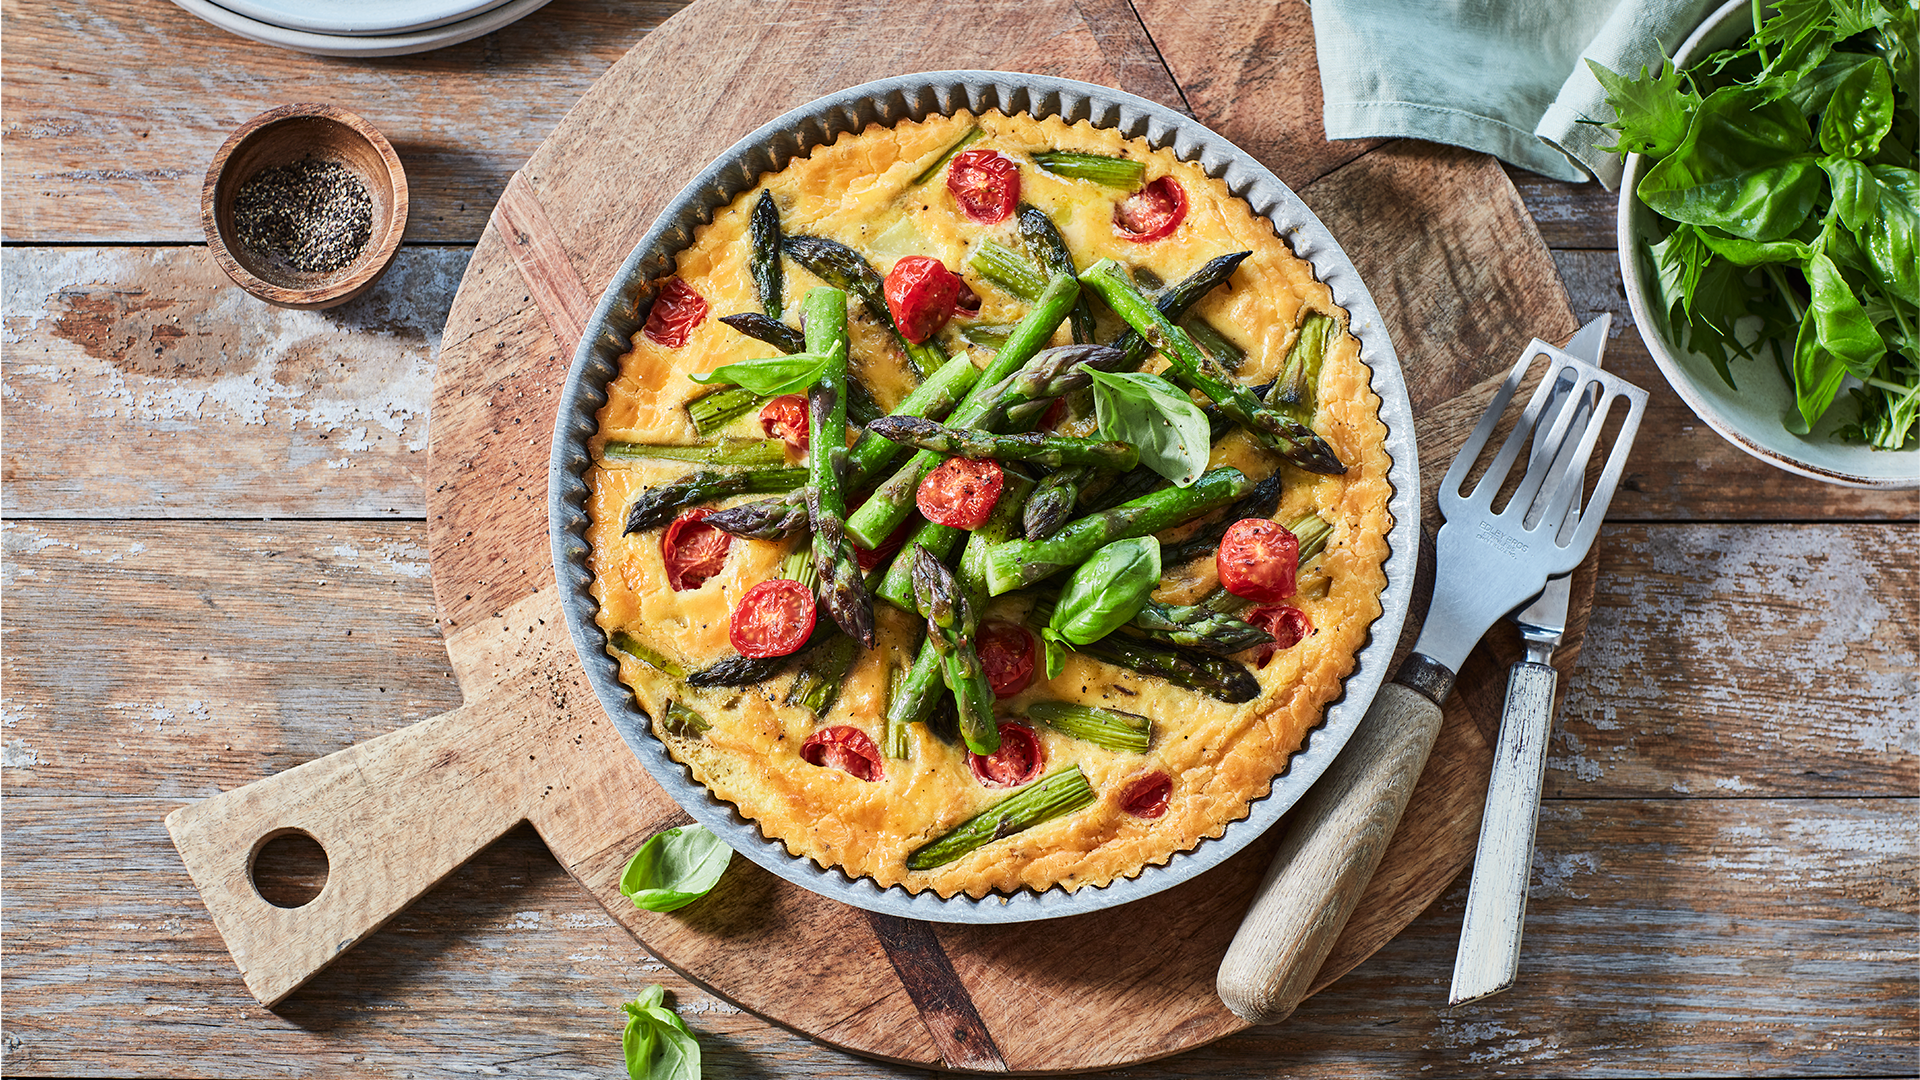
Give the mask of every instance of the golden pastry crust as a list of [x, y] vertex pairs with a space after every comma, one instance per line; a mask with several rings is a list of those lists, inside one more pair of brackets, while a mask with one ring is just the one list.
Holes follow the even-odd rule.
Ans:
[[[1337, 695], [1380, 610], [1390, 517], [1386, 432], [1356, 339], [1342, 333], [1325, 356], [1314, 426], [1349, 468], [1343, 477], [1314, 476], [1286, 465], [1236, 432], [1215, 445], [1213, 465], [1234, 464], [1256, 480], [1281, 469], [1285, 492], [1275, 519], [1285, 523], [1313, 511], [1335, 527], [1326, 551], [1291, 602], [1309, 616], [1316, 632], [1256, 670], [1262, 693], [1236, 706], [1074, 654], [1060, 675], [998, 702], [997, 715], [1017, 719], [1033, 701], [1053, 699], [1110, 707], [1152, 718], [1154, 738], [1145, 756], [1106, 750], [1035, 725], [1050, 770], [1078, 763], [1099, 796], [1092, 806], [992, 843], [931, 872], [907, 871], [905, 857], [1007, 794], [976, 782], [963, 751], [914, 725], [911, 758], [885, 761], [884, 777], [872, 783], [800, 759], [801, 743], [820, 726], [852, 725], [880, 740], [890, 675], [912, 661], [913, 619], [877, 602], [878, 647], [859, 656], [825, 718], [783, 703], [790, 676], [742, 689], [696, 690], [618, 650], [622, 678], [652, 717], [678, 699], [712, 723], [703, 735], [687, 737], [654, 726], [676, 760], [792, 853], [881, 883], [951, 895], [1106, 884], [1166, 861], [1246, 815]], [[713, 315], [760, 310], [747, 264], [746, 218], [762, 187], [774, 192], [786, 231], [835, 238], [865, 253], [881, 272], [904, 254], [932, 255], [967, 278], [982, 299], [981, 322], [1012, 322], [1022, 305], [962, 269], [983, 234], [1017, 248], [1012, 225], [982, 226], [965, 220], [939, 180], [915, 188], [911, 182], [975, 122], [987, 133], [974, 147], [1002, 150], [1019, 163], [1023, 200], [1049, 212], [1082, 268], [1105, 256], [1172, 282], [1227, 251], [1252, 251], [1230, 280], [1195, 309], [1248, 354], [1238, 378], [1257, 384], [1276, 375], [1306, 307], [1346, 321], [1327, 289], [1259, 216], [1194, 166], [1111, 131], [1019, 116], [961, 114], [848, 134], [773, 175], [720, 211], [678, 258], [677, 273], [708, 301]], [[658, 528], [622, 537], [626, 508], [641, 489], [688, 471], [683, 463], [598, 463], [588, 471], [592, 589], [603, 630], [625, 630], [691, 670], [730, 656], [728, 616], [748, 588], [775, 575], [788, 543], [735, 540], [724, 570], [697, 588], [677, 593], [666, 586]], [[667, 348], [637, 334], [599, 415], [594, 457], [606, 439], [682, 443], [694, 437], [684, 405], [705, 390], [686, 376], [774, 351], [709, 317], [682, 348]], [[1071, 149], [1143, 159], [1149, 180], [1171, 173], [1188, 194], [1188, 216], [1171, 237], [1138, 245], [1114, 233], [1111, 208], [1126, 193], [1046, 173], [1024, 155], [1038, 149]], [[853, 370], [889, 406], [912, 386], [898, 353], [854, 304]], [[1128, 784], [1158, 770], [1174, 780], [1167, 811], [1153, 820], [1132, 816], [1119, 805]], [[1164, 579], [1160, 596], [1178, 600], [1214, 585], [1211, 562], [1203, 559], [1191, 580]], [[790, 306], [818, 281], [788, 259], [786, 292]], [[996, 598], [986, 617], [1019, 620], [1026, 602], [1015, 596]], [[738, 433], [759, 435], [750, 413]]]

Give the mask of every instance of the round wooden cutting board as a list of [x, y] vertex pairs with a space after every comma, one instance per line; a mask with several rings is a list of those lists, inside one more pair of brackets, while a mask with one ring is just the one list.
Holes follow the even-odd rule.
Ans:
[[[660, 960], [744, 1008], [836, 1047], [917, 1065], [987, 1072], [1060, 1072], [1120, 1066], [1173, 1054], [1245, 1028], [1214, 995], [1214, 973], [1285, 825], [1217, 868], [1164, 893], [1105, 912], [1013, 926], [936, 925], [870, 914], [806, 892], [739, 858], [710, 896], [669, 916], [637, 911], [616, 892], [619, 869], [647, 835], [687, 820], [623, 746], [582, 675], [555, 599], [547, 536], [546, 470], [556, 404], [581, 327], [610, 278], [661, 208], [705, 163], [767, 119], [833, 90], [884, 76], [956, 68], [1036, 72], [1116, 87], [1188, 113], [1258, 157], [1302, 196], [1344, 246], [1379, 305], [1407, 375], [1423, 468], [1425, 528], [1437, 527], [1431, 488], [1528, 339], [1565, 340], [1575, 323], [1552, 260], [1500, 166], [1483, 156], [1414, 142], [1325, 142], [1308, 9], [1296, 0], [1256, 6], [1223, 0], [833, 3], [700, 0], [655, 30], [602, 77], [511, 183], [475, 253], [448, 319], [433, 397], [429, 488], [431, 556], [438, 607], [466, 706], [175, 813], [168, 825], [251, 990], [271, 1005], [506, 830], [530, 819], [560, 861]], [[1368, 957], [1424, 909], [1472, 858], [1508, 665], [1519, 645], [1503, 624], [1470, 659], [1402, 828], [1317, 982], [1323, 986]], [[234, 845], [290, 828], [312, 833], [329, 852], [329, 887], [307, 908], [278, 910], [259, 900]], [[1592, 595], [1591, 563], [1575, 576], [1575, 609], [1558, 664], [1572, 665]], [[1419, 588], [1403, 651], [1426, 604]]]

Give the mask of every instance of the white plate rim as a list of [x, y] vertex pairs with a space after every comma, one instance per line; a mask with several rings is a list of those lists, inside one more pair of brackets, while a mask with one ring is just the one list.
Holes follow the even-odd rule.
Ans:
[[219, 6], [246, 18], [285, 29], [327, 35], [350, 36], [392, 36], [429, 30], [479, 16], [512, 0], [298, 0], [297, 4], [278, 0], [216, 0]]
[[253, 41], [314, 55], [342, 57], [376, 57], [406, 55], [453, 45], [479, 37], [517, 21], [545, 6], [551, 0], [509, 0], [473, 18], [432, 29], [408, 34], [357, 36], [322, 34], [284, 28], [242, 16], [208, 0], [171, 0], [176, 6], [224, 30]]

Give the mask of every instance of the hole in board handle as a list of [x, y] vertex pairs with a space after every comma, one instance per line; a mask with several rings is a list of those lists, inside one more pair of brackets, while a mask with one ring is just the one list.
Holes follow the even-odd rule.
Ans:
[[324, 848], [311, 834], [295, 829], [283, 829], [267, 836], [258, 844], [250, 861], [249, 878], [259, 896], [276, 907], [292, 909], [306, 906], [321, 894], [328, 878], [329, 862]]

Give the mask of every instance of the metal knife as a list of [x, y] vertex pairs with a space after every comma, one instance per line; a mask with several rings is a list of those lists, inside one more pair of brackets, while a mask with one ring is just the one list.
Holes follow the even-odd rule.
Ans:
[[[1564, 633], [1570, 598], [1570, 574], [1550, 576], [1539, 596], [1507, 617], [1517, 625], [1526, 648], [1524, 659], [1512, 665], [1448, 1003], [1454, 1007], [1510, 989], [1516, 979], [1546, 756], [1552, 725], [1557, 673], [1550, 660]], [[1566, 346], [1564, 351], [1600, 367], [1611, 316], [1604, 315], [1584, 326]], [[1571, 385], [1562, 383], [1548, 403], [1549, 417], [1564, 408], [1591, 410], [1592, 396], [1571, 399]], [[1561, 526], [1563, 534], [1579, 516], [1580, 500], [1577, 492]], [[1557, 452], [1535, 440], [1534, 455]], [[1555, 461], [1555, 473], [1571, 464]], [[1551, 426], [1544, 420], [1537, 432]]]

